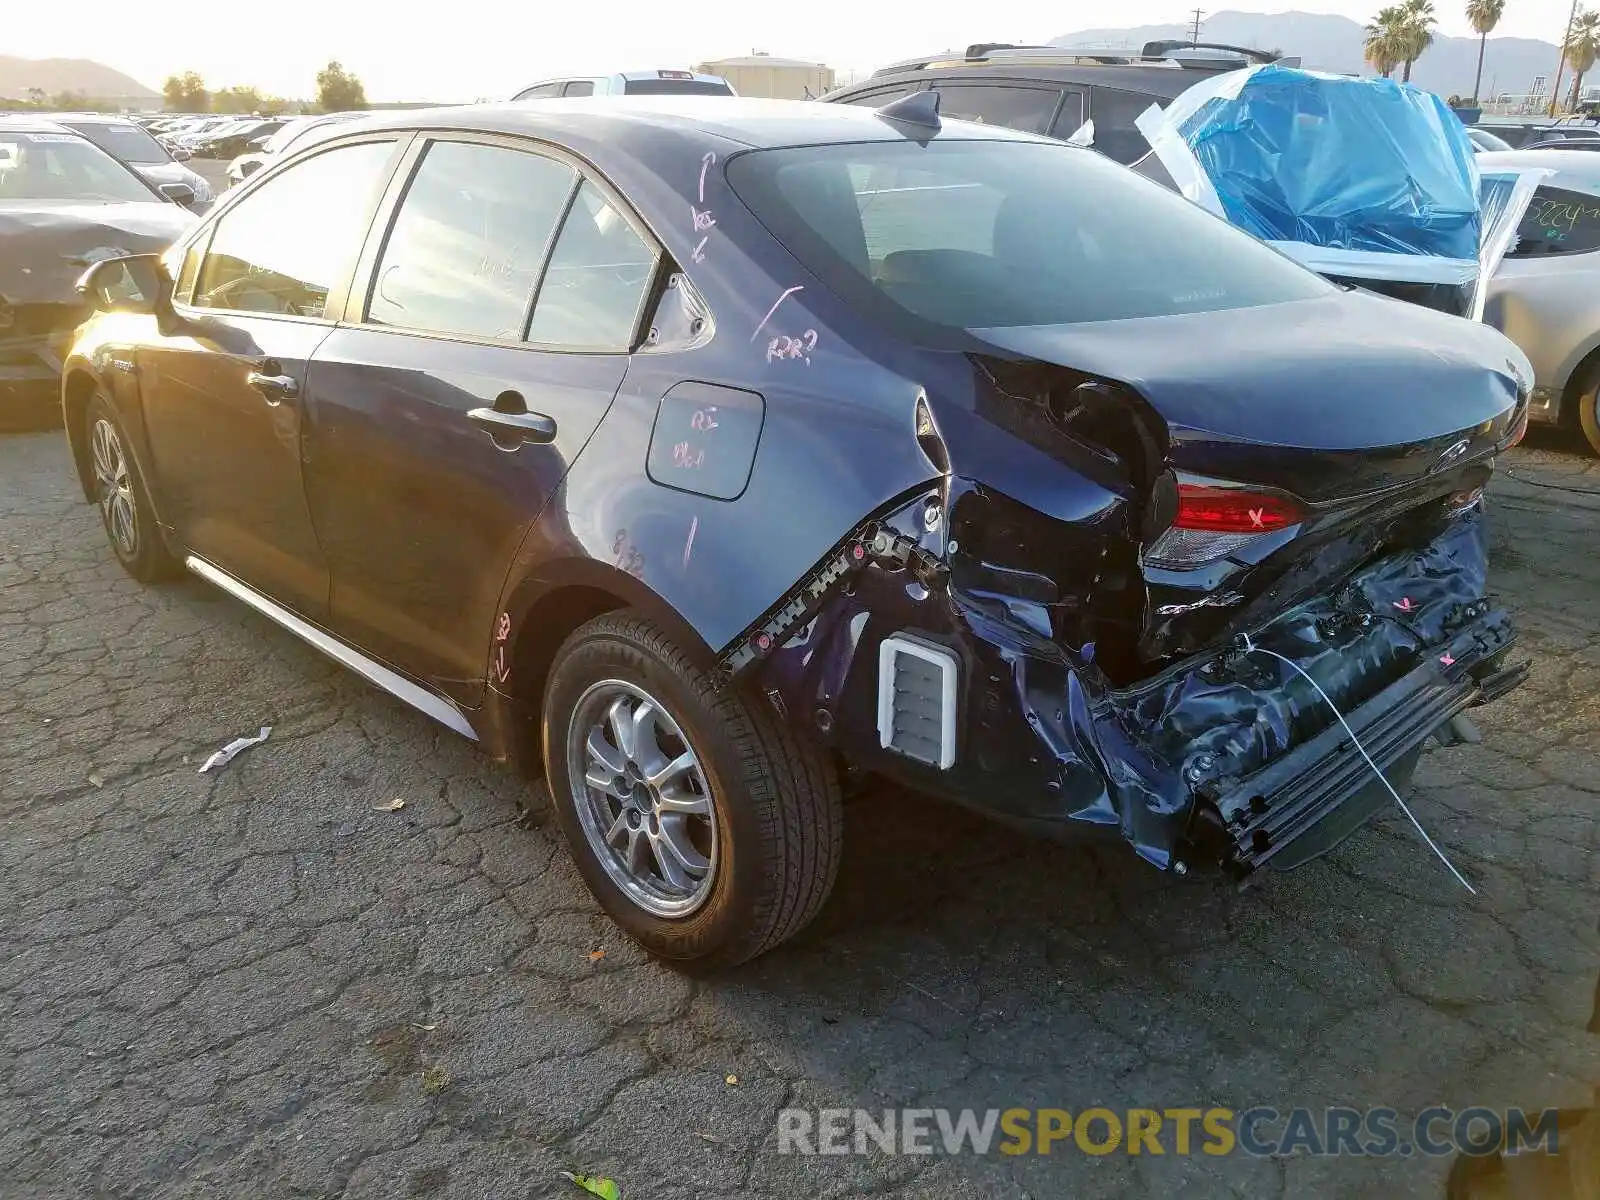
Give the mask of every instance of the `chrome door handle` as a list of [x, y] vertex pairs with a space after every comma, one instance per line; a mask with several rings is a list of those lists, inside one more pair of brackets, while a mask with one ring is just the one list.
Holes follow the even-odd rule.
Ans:
[[513, 449], [523, 443], [547, 444], [554, 441], [557, 431], [555, 420], [543, 414], [530, 412], [511, 413], [487, 407], [469, 409], [468, 418], [486, 428], [499, 444], [509, 440]]
[[265, 374], [252, 370], [246, 377], [247, 385], [262, 394], [270, 405], [275, 405], [286, 399], [296, 397], [299, 389], [297, 381], [291, 376], [286, 374]]

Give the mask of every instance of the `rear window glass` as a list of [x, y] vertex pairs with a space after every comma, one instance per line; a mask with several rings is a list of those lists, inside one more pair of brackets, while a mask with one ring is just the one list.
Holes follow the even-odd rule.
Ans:
[[1258, 306], [1318, 296], [1333, 286], [1184, 199], [1084, 149], [1052, 143], [940, 139], [922, 146], [909, 140], [748, 152], [729, 161], [729, 179], [743, 200], [803, 262], [858, 309], [948, 329], [974, 329], [1088, 322]]
[[1523, 258], [1592, 251], [1600, 247], [1600, 196], [1552, 187], [1539, 187], [1519, 226], [1518, 241], [1509, 256]]
[[725, 82], [717, 82], [655, 78], [651, 79], [629, 79], [625, 81], [625, 95], [682, 95], [689, 94], [712, 95], [732, 95], [732, 88]]
[[170, 157], [153, 136], [140, 126], [133, 124], [94, 122], [71, 123], [63, 122], [89, 140], [125, 163], [142, 164], [166, 163]]

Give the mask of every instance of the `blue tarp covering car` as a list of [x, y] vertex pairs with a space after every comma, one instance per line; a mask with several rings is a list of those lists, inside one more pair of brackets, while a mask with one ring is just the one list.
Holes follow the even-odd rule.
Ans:
[[1186, 91], [1164, 111], [1150, 109], [1139, 122], [1161, 164], [1184, 195], [1324, 274], [1471, 317], [1481, 314], [1479, 279], [1488, 277], [1503, 254], [1534, 186], [1513, 175], [1482, 176], [1463, 124], [1436, 95], [1388, 79], [1348, 77], [1269, 64], [1216, 76]]

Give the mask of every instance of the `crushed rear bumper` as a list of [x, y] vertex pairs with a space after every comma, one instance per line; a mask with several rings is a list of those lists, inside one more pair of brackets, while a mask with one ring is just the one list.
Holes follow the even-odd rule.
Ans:
[[[1396, 787], [1403, 789], [1425, 741], [1463, 711], [1516, 687], [1527, 669], [1506, 662], [1516, 637], [1509, 617], [1486, 596], [1487, 548], [1481, 508], [1422, 521], [1409, 538], [1322, 593], [1293, 604], [1249, 630], [1249, 643], [1226, 637], [1137, 683], [1114, 687], [1096, 663], [1096, 646], [1063, 639], [1058, 612], [1076, 601], [1039, 591], [1039, 577], [968, 563], [919, 518], [928, 510], [918, 501], [856, 534], [723, 655], [723, 666], [734, 678], [749, 675], [788, 721], [807, 726], [851, 764], [1050, 836], [1120, 835], [1139, 856], [1162, 868], [1214, 865], [1240, 876], [1299, 864], [1336, 844], [1391, 800], [1342, 725], [1341, 715]], [[1094, 562], [1091, 543], [1077, 559]]]
[[[1495, 612], [1451, 641], [1439, 656], [1430, 657], [1344, 717], [1346, 726], [1337, 722], [1248, 777], [1206, 790], [1196, 829], [1222, 835], [1211, 849], [1229, 871], [1242, 877], [1270, 864], [1282, 868], [1297, 866], [1337, 845], [1393, 801], [1366, 759], [1370, 758], [1398, 788], [1405, 786], [1423, 743], [1468, 708], [1493, 700], [1521, 683], [1528, 671], [1528, 663], [1501, 666], [1513, 639], [1505, 613]], [[1454, 659], [1455, 667], [1442, 666], [1444, 658]], [[1202, 847], [1208, 839], [1202, 831], [1197, 840]], [[1471, 670], [1460, 669], [1462, 663], [1476, 663]], [[1365, 756], [1349, 735], [1353, 732]]]

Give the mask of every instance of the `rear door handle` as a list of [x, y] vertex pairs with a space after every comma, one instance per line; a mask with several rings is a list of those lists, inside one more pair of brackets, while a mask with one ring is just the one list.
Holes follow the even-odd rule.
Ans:
[[514, 449], [524, 443], [548, 444], [554, 441], [557, 431], [556, 422], [547, 415], [531, 412], [505, 412], [489, 407], [480, 407], [469, 410], [468, 417], [488, 431], [503, 448]]
[[269, 405], [276, 405], [287, 399], [296, 397], [299, 390], [297, 381], [291, 376], [286, 374], [267, 374], [252, 370], [246, 377], [247, 385], [262, 394]]

